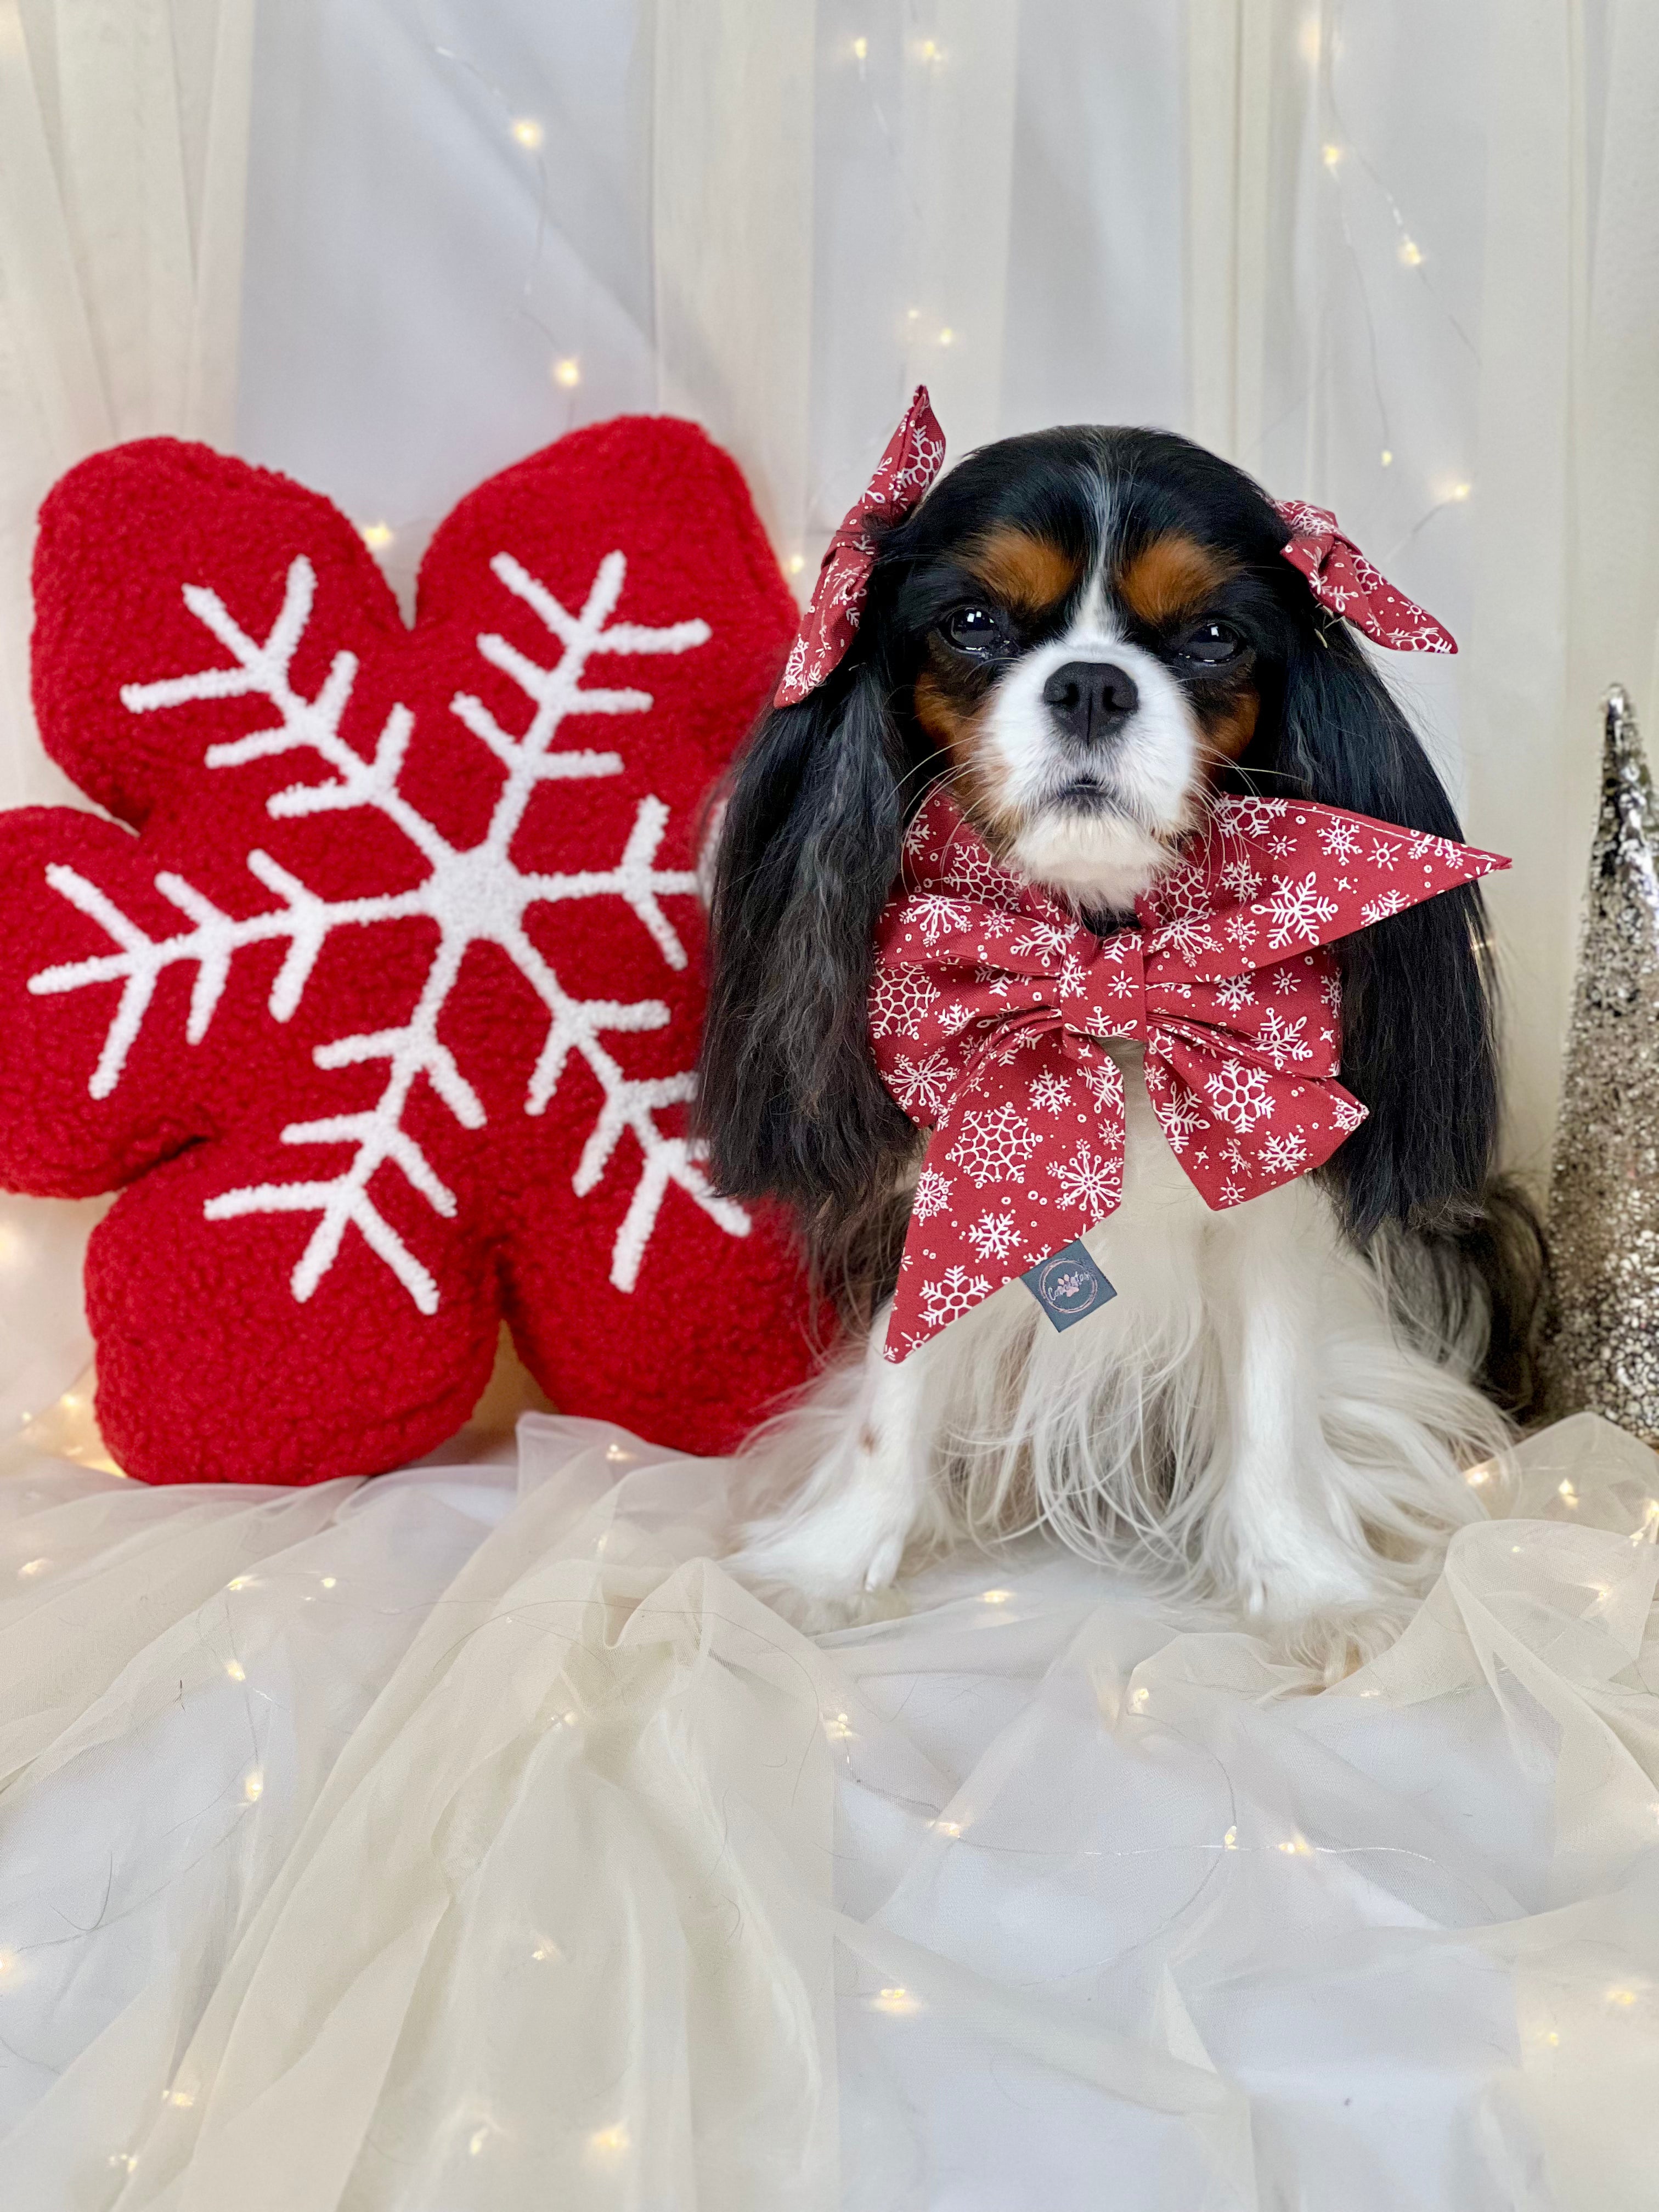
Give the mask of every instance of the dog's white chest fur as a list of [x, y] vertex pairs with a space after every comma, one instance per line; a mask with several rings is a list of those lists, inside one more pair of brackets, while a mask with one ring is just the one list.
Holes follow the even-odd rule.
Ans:
[[1121, 1203], [1084, 1239], [1118, 1294], [1098, 1312], [1064, 1332], [1054, 1328], [1022, 1281], [1012, 1283], [895, 1366], [880, 1357], [884, 1311], [860, 1359], [835, 1369], [768, 1447], [781, 1474], [805, 1480], [789, 1506], [750, 1529], [738, 1565], [752, 1580], [793, 1593], [822, 1619], [892, 1580], [907, 1548], [963, 1530], [988, 1538], [1040, 1522], [1076, 1549], [1103, 1558], [1130, 1556], [1191, 1590], [1242, 1593], [1248, 1610], [1323, 1661], [1335, 1646], [1374, 1642], [1413, 1598], [1426, 1542], [1475, 1510], [1461, 1467], [1504, 1446], [1503, 1423], [1468, 1381], [1402, 1340], [1374, 1271], [1345, 1243], [1328, 1200], [1315, 1183], [1299, 1179], [1231, 1210], [1212, 1212], [1172, 1152], [1146, 1093], [1139, 1047], [1114, 1048], [1124, 1076], [1127, 1139]]

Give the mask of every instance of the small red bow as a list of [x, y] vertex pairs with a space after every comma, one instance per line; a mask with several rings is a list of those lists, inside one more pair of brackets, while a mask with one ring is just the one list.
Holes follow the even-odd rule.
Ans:
[[919, 385], [902, 420], [886, 447], [868, 485], [830, 540], [807, 611], [791, 647], [774, 703], [781, 707], [799, 702], [823, 681], [848, 651], [858, 626], [878, 549], [872, 521], [900, 522], [920, 501], [944, 464], [945, 435], [932, 410], [926, 386]]
[[879, 921], [869, 1010], [873, 1050], [886, 1087], [911, 1119], [935, 1131], [915, 1189], [885, 1354], [895, 1361], [1109, 1215], [1121, 1195], [1126, 1110], [1121, 1072], [1102, 1040], [1127, 1037], [1144, 1043], [1146, 1089], [1170, 1146], [1207, 1206], [1228, 1208], [1322, 1164], [1366, 1115], [1337, 1077], [1340, 986], [1332, 941], [1509, 863], [1498, 856], [1327, 806], [1287, 799], [1224, 797], [1215, 802], [1205, 838], [1136, 902], [1139, 924], [1098, 939], [1060, 903], [999, 865], [949, 796], [939, 792], [920, 811], [905, 839], [901, 883]]
[[1300, 501], [1278, 501], [1278, 512], [1291, 529], [1292, 536], [1282, 550], [1282, 556], [1305, 575], [1315, 598], [1378, 643], [1395, 650], [1455, 654], [1458, 647], [1449, 632], [1431, 616], [1391, 585], [1340, 528], [1333, 513]]

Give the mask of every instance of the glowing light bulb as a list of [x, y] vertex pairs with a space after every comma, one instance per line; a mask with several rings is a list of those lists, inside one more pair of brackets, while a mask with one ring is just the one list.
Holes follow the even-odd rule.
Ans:
[[1401, 237], [1397, 251], [1398, 258], [1402, 265], [1412, 268], [1420, 266], [1424, 259], [1423, 251], [1408, 234]]
[[1638, 1991], [1632, 1988], [1616, 1984], [1607, 1991], [1607, 1998], [1609, 2002], [1622, 2008], [1632, 2007], [1638, 2001]]
[[1322, 159], [1328, 170], [1334, 171], [1340, 165], [1343, 157], [1343, 149], [1340, 145], [1328, 142], [1322, 148]]
[[22, 1564], [17, 1571], [20, 1577], [31, 1578], [44, 1571], [50, 1565], [50, 1560], [43, 1556]]
[[375, 521], [362, 526], [359, 533], [366, 545], [375, 553], [383, 552], [395, 543], [395, 532], [385, 521]]
[[1136, 1688], [1132, 1693], [1130, 1702], [1132, 1708], [1137, 1711], [1144, 1711], [1148, 1702], [1149, 1692], [1145, 1686]]
[[254, 1585], [258, 1577], [249, 1574], [243, 1574], [233, 1578], [226, 1586], [229, 1591], [238, 1591]]
[[631, 2139], [625, 2125], [618, 2123], [593, 2132], [587, 2138], [586, 2150], [589, 2159], [595, 2164], [609, 2166], [619, 2163], [631, 2148]]
[[1392, 466], [1394, 460], [1394, 453], [1390, 448], [1384, 447], [1382, 451], [1380, 456], [1381, 465], [1386, 468]]
[[901, 1984], [882, 1989], [871, 2001], [872, 2008], [893, 2016], [906, 2016], [921, 2009], [921, 2001]]
[[1472, 483], [1467, 481], [1459, 481], [1451, 487], [1449, 495], [1449, 499], [1455, 502], [1463, 502], [1470, 497], [1473, 489]]
[[950, 347], [954, 342], [955, 335], [951, 327], [946, 326], [939, 331], [938, 342], [942, 347]]
[[946, 1820], [939, 1820], [932, 1824], [938, 1832], [952, 1838], [959, 1838], [963, 1832], [961, 1823]]
[[320, 1579], [320, 1586], [325, 1589], [331, 1589], [337, 1587], [337, 1578], [333, 1576], [323, 1576]]
[[1558, 1495], [1569, 1508], [1576, 1508], [1579, 1501], [1574, 1485], [1570, 1480], [1564, 1479], [1558, 1486]]
[[239, 1661], [233, 1659], [226, 1662], [225, 1672], [233, 1681], [240, 1682], [246, 1680], [246, 1670]]
[[862, 64], [867, 58], [869, 49], [867, 37], [860, 36], [854, 39], [851, 44], [851, 50], [854, 58]]
[[1288, 1855], [1304, 1856], [1311, 1855], [1311, 1846], [1301, 1833], [1297, 1832], [1290, 1838], [1280, 1843], [1278, 1847], [1281, 1853]]
[[936, 64], [942, 57], [940, 48], [935, 40], [931, 39], [920, 42], [916, 49], [917, 58], [925, 64]]
[[510, 127], [512, 137], [522, 147], [529, 150], [535, 150], [543, 144], [544, 134], [542, 124], [535, 118], [523, 117], [514, 120]]
[[555, 384], [562, 388], [574, 389], [580, 383], [581, 374], [579, 359], [574, 356], [556, 359], [551, 366], [550, 375]]
[[192, 2094], [180, 2088], [173, 2088], [164, 2093], [164, 2101], [178, 2108], [188, 2108], [192, 2107], [195, 2100]]
[[986, 1590], [981, 1594], [981, 1601], [988, 1605], [999, 1606], [1010, 1602], [1015, 1594], [1010, 1589], [999, 1588]]
[[19, 1964], [16, 1954], [10, 1949], [0, 1948], [0, 1984], [14, 1978]]
[[788, 573], [793, 575], [799, 574], [805, 568], [805, 556], [797, 551], [789, 556], [786, 566]]
[[1230, 1851], [1236, 1851], [1239, 1849], [1237, 1826], [1231, 1826], [1224, 1832], [1222, 1839], [1223, 1848]]
[[826, 1718], [823, 1723], [826, 1736], [832, 1741], [844, 1741], [852, 1738], [854, 1733], [849, 1723], [848, 1716], [843, 1712]]
[[489, 2137], [490, 2130], [488, 2125], [484, 2124], [475, 2129], [468, 2139], [468, 2152], [470, 2156], [476, 2158], [481, 2154]]
[[257, 1769], [246, 1775], [244, 1784], [244, 1796], [247, 1802], [252, 1803], [258, 1802], [263, 1793], [264, 1779], [262, 1773]]

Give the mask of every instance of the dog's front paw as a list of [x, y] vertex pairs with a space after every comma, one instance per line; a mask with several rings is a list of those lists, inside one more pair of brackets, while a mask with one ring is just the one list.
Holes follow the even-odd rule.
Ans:
[[905, 1530], [861, 1524], [850, 1516], [820, 1512], [752, 1522], [738, 1531], [738, 1546], [725, 1562], [728, 1571], [793, 1624], [811, 1634], [894, 1614], [905, 1609], [892, 1587], [903, 1553]]

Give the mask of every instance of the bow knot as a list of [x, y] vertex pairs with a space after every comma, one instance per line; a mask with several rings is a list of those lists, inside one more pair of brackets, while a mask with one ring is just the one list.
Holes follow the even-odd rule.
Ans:
[[1311, 803], [1231, 797], [1215, 802], [1206, 836], [1138, 901], [1136, 924], [1098, 938], [1049, 896], [1000, 866], [945, 793], [939, 792], [920, 811], [905, 840], [901, 883], [879, 921], [869, 1012], [873, 1052], [887, 1088], [909, 1117], [934, 1132], [915, 1190], [886, 1349], [895, 1360], [1106, 1217], [1121, 1196], [1125, 1129], [1123, 1079], [1112, 1048], [1141, 1047], [1146, 1092], [1170, 1148], [1207, 1205], [1228, 1208], [1323, 1164], [1366, 1112], [1338, 1081], [1340, 986], [1332, 942], [1395, 912], [1508, 864], [1470, 848]]

